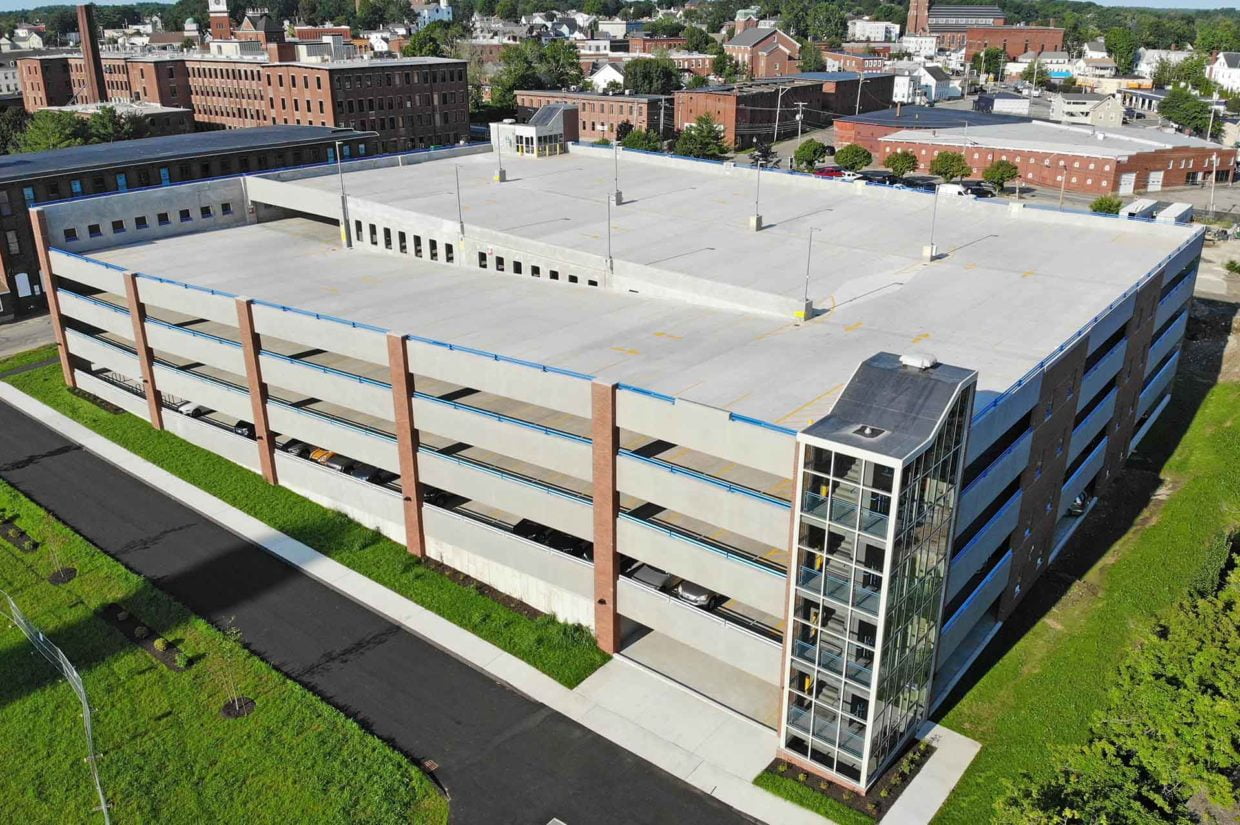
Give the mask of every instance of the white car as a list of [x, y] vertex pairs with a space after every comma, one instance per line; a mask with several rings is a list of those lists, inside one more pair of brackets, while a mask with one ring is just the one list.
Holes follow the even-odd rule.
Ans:
[[198, 418], [213, 411], [208, 407], [199, 403], [191, 401], [184, 401], [175, 408], [177, 412], [192, 418]]
[[844, 170], [838, 179], [848, 182], [857, 180], [862, 178], [862, 176], [859, 172], [848, 170]]

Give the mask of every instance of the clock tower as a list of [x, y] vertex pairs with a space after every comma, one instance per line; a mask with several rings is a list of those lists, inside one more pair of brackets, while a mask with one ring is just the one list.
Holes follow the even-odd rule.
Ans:
[[208, 0], [209, 20], [209, 31], [212, 40], [228, 40], [232, 38], [232, 27], [228, 11], [227, 0]]

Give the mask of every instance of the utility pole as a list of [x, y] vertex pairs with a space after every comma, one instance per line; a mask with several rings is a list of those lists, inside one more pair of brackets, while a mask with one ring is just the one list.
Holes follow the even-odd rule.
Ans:
[[1058, 209], [1062, 211], [1065, 192], [1067, 173], [1066, 161], [1061, 160], [1059, 164], [1061, 171], [1061, 182], [1058, 205]]
[[858, 84], [854, 116], [859, 114], [862, 86], [865, 79], [862, 72], [858, 72]]
[[614, 181], [613, 196], [616, 206], [621, 205], [623, 201], [622, 194], [619, 185], [619, 157], [620, 151], [618, 142], [614, 142], [613, 147], [614, 171]]
[[[803, 300], [806, 307], [809, 305], [809, 298], [808, 293], [810, 280], [814, 232], [817, 231], [817, 227], [810, 227], [808, 240], [806, 265], [803, 295]], [[806, 308], [806, 316], [805, 320], [808, 320], [809, 310]]]
[[762, 217], [760, 211], [760, 185], [762, 164], [760, 161], [756, 168], [755, 199], [755, 205], [754, 212], [750, 219], [750, 229], [756, 232], [762, 230]]
[[465, 234], [463, 219], [463, 212], [462, 208], [459, 175], [459, 165], [454, 166], [456, 189], [456, 198], [458, 213], [458, 223], [459, 235], [462, 239]]
[[612, 253], [611, 220], [612, 200], [609, 196], [606, 203], [607, 213], [607, 269], [609, 274], [614, 274], [614, 265]]
[[778, 90], [777, 95], [777, 104], [773, 137], [772, 144], [778, 141], [778, 129], [780, 124], [782, 97], [789, 87], [786, 86]]
[[1214, 212], [1214, 207], [1215, 186], [1217, 175], [1218, 154], [1217, 153], [1212, 156], [1212, 162], [1210, 188], [1209, 211]]

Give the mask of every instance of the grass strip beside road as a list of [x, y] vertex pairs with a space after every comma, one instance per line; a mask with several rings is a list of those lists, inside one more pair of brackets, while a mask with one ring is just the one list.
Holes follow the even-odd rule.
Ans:
[[[266, 484], [260, 476], [168, 432], [154, 430], [144, 421], [128, 413], [112, 414], [65, 388], [58, 364], [7, 377], [6, 382], [117, 444], [255, 518], [398, 593], [519, 658], [568, 687], [573, 688], [610, 659], [598, 648], [588, 628], [559, 621], [552, 617], [529, 618], [418, 562], [399, 544], [333, 510], [321, 506], [285, 488]], [[8, 362], [0, 361], [0, 373]]]
[[[1175, 490], [1147, 524], [1139, 523], [1113, 545], [1044, 617], [1015, 642], [944, 717], [942, 723], [982, 743], [982, 749], [934, 820], [937, 825], [972, 825], [992, 819], [994, 802], [1008, 782], [1016, 782], [1024, 771], [1041, 777], [1051, 768], [1050, 747], [1087, 741], [1091, 716], [1105, 705], [1107, 689], [1136, 639], [1163, 613], [1184, 597], [1207, 559], [1218, 536], [1240, 523], [1240, 384], [1230, 383], [1212, 388], [1161, 473]], [[1163, 420], [1146, 436], [1154, 443], [1169, 437]]]
[[[196, 825], [203, 822], [290, 823], [421, 823], [447, 825], [448, 804], [423, 774], [406, 759], [333, 708], [256, 657], [237, 649], [236, 643], [51, 517], [12, 487], [0, 481], [0, 510], [43, 546], [28, 554], [0, 539], [0, 583], [31, 622], [59, 646], [81, 674], [91, 705], [99, 771], [114, 821]], [[95, 822], [98, 799], [85, 760], [86, 748], [79, 701], [68, 684], [13, 624], [3, 620], [0, 625], [0, 789], [6, 822]], [[180, 673], [158, 662], [96, 613], [116, 601], [157, 635], [173, 642], [193, 663]], [[257, 701], [254, 712], [237, 720], [219, 714], [229, 696], [217, 670], [225, 657], [242, 694]], [[78, 576], [63, 586], [48, 583], [49, 574], [63, 566], [76, 567]]]

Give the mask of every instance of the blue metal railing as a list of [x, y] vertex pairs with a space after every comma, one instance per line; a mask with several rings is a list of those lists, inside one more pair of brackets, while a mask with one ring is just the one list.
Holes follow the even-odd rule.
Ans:
[[631, 392], [649, 397], [664, 402], [674, 404], [676, 401], [675, 397], [666, 394], [624, 383], [616, 383], [617, 390]]
[[[1087, 429], [1090, 423], [1096, 420], [1096, 417], [1099, 416], [1107, 405], [1109, 399], [1113, 399], [1118, 394], [1118, 387], [1114, 387], [1107, 394], [1083, 420], [1073, 428], [1072, 435], [1072, 440], [1076, 439], [1079, 433]], [[1113, 409], [1108, 413], [1113, 413]]]
[[960, 551], [952, 555], [952, 561], [971, 552], [975, 545], [989, 532], [990, 528], [1002, 518], [1013, 506], [1019, 502], [1022, 496], [1022, 490], [1017, 490], [999, 509], [996, 513], [989, 518]]
[[547, 435], [556, 437], [587, 445], [592, 443], [591, 439], [565, 431], [487, 410], [415, 391], [414, 398], [428, 402], [449, 407], [456, 410], [485, 417], [498, 422], [517, 426]]
[[459, 345], [421, 336], [409, 334], [404, 336], [407, 340], [411, 340], [426, 344], [482, 357], [499, 362], [509, 363], [530, 368], [536, 369], [542, 372], [555, 374], [588, 381], [593, 380], [595, 376], [563, 368], [554, 367], [532, 361], [506, 356], [480, 349]]
[[798, 431], [759, 419], [733, 412], [729, 412], [729, 420], [755, 426], [785, 435], [795, 436]]
[[102, 308], [118, 314], [129, 315], [128, 309], [92, 296], [88, 296], [63, 287], [57, 287], [58, 293], [67, 295], [82, 301]]
[[964, 487], [960, 494], [960, 499], [962, 499], [981, 481], [985, 478], [1006, 458], [1021, 446], [1022, 443], [1031, 439], [1033, 430], [1029, 430], [1014, 442], [998, 456], [977, 476]]
[[440, 452], [428, 447], [419, 447], [419, 453], [431, 456], [462, 466], [477, 470], [492, 476], [571, 501], [574, 503], [591, 506], [591, 498], [564, 488], [555, 487], [529, 478], [524, 476], [500, 470], [491, 466], [457, 455], [451, 455]]
[[724, 490], [749, 497], [785, 509], [790, 509], [790, 503], [770, 495], [745, 487], [736, 485], [711, 476], [654, 458], [639, 455], [630, 450], [620, 449], [619, 456], [648, 464], [671, 474], [685, 476]]
[[117, 265], [102, 261], [57, 247], [49, 246], [49, 252], [60, 254], [91, 264], [99, 266], [115, 271], [124, 272], [125, 268]]
[[631, 523], [637, 524], [665, 535], [676, 540], [687, 543], [704, 550], [770, 575], [783, 578], [785, 574], [782, 568], [761, 563], [750, 556], [732, 551], [724, 547], [711, 544], [687, 535], [671, 528], [636, 517], [627, 512], [619, 514], [619, 518]]
[[1136, 283], [1132, 285], [1089, 321], [1073, 333], [1048, 356], [1040, 361], [1006, 390], [990, 400], [984, 407], [973, 415], [972, 424], [976, 424], [1009, 397], [1040, 373], [1047, 366], [1092, 329], [1095, 324], [1104, 318], [1113, 310], [1132, 296], [1193, 243], [1197, 241], [1198, 233], [1162, 259], [1153, 267]]
[[338, 324], [356, 329], [360, 329], [385, 335], [389, 330], [375, 325], [345, 319], [331, 315], [293, 307], [269, 301], [258, 299], [253, 299], [253, 304], [284, 312]]
[[389, 383], [370, 378], [346, 371], [295, 358], [263, 349], [259, 354], [261, 358], [266, 358], [310, 369], [345, 380], [376, 387], [390, 391], [391, 387]]
[[[135, 277], [149, 280], [166, 285], [202, 293], [216, 297], [235, 298], [239, 297], [234, 293], [203, 286], [188, 283], [140, 272], [135, 272]], [[93, 259], [86, 259], [98, 263], [104, 263]]]
[[972, 593], [967, 597], [942, 626], [940, 633], [940, 638], [948, 633], [960, 617], [966, 613], [970, 605], [996, 576], [1002, 570], [1010, 563], [1013, 554], [1010, 548], [1000, 560], [974, 589]]
[[148, 316], [145, 320], [148, 324], [209, 341], [235, 349], [241, 349], [240, 343], [227, 338], [174, 324], [153, 318]]

